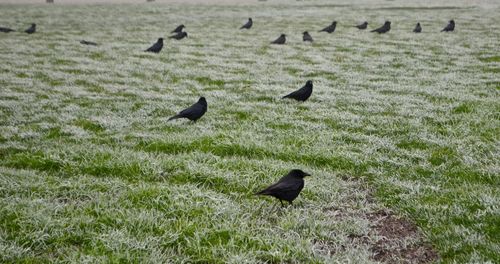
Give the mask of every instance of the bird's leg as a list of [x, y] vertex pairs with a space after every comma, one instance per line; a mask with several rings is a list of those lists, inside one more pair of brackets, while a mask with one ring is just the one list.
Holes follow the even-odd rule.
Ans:
[[279, 200], [280, 202], [282, 207], [284, 207], [283, 201], [280, 199]]

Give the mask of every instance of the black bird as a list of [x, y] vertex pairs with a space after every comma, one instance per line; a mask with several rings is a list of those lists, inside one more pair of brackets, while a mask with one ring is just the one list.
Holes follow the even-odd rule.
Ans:
[[442, 30], [441, 31], [441, 32], [445, 31], [443, 32], [449, 32], [454, 31], [455, 26], [455, 22], [454, 20], [450, 20], [448, 25]]
[[16, 30], [14, 30], [9, 28], [1, 27], [0, 28], [0, 32], [8, 33], [14, 31]]
[[31, 27], [24, 31], [27, 32], [25, 33], [32, 34], [36, 32], [36, 24], [32, 23], [34, 24], [31, 24]]
[[186, 37], [188, 37], [188, 36], [187, 32], [181, 32], [179, 33], [178, 33], [175, 35], [168, 37], [170, 38], [178, 40], [180, 40]]
[[173, 31], [170, 32], [172, 33], [181, 33], [185, 27], [182, 23], [181, 25], [177, 26]]
[[98, 44], [94, 42], [83, 40], [81, 40], [80, 43], [84, 45], [88, 45], [97, 46]]
[[361, 30], [363, 30], [367, 28], [368, 22], [365, 21], [365, 22], [359, 25], [355, 26], [357, 28]]
[[412, 31], [415, 33], [420, 33], [422, 32], [422, 28], [420, 24], [421, 23], [417, 23], [415, 29]]
[[294, 199], [296, 199], [299, 194], [304, 186], [304, 177], [311, 175], [298, 169], [292, 169], [288, 174], [281, 178], [278, 182], [255, 194], [256, 195], [267, 195], [272, 196], [278, 199], [283, 207], [283, 200], [287, 201], [291, 206]]
[[303, 33], [303, 41], [306, 41], [313, 42], [313, 39], [311, 35], [306, 31], [304, 32]]
[[168, 119], [168, 121], [180, 118], [186, 118], [190, 120], [195, 122], [205, 114], [207, 110], [207, 102], [205, 98], [206, 97], [200, 97], [200, 98], [197, 103], [194, 104], [188, 108], [185, 109], [180, 112], [176, 115]]
[[276, 41], [271, 42], [271, 44], [285, 44], [286, 40], [286, 36], [285, 34], [281, 34], [280, 37], [275, 40]]
[[376, 29], [371, 31], [372, 32], [376, 32], [380, 34], [383, 33], [389, 32], [391, 28], [391, 23], [390, 21], [386, 21], [382, 27]]
[[149, 48], [146, 50], [145, 51], [145, 52], [149, 52], [158, 53], [162, 50], [163, 46], [163, 38], [159, 38], [158, 41]]
[[240, 27], [240, 29], [250, 29], [252, 27], [253, 23], [252, 18], [249, 18], [247, 23]]
[[319, 31], [319, 32], [323, 32], [332, 33], [335, 31], [337, 23], [337, 21], [333, 21], [332, 24]]
[[289, 98], [294, 99], [298, 101], [305, 101], [311, 96], [313, 89], [313, 84], [311, 80], [308, 80], [304, 86], [297, 90], [283, 97], [282, 98], [282, 99]]

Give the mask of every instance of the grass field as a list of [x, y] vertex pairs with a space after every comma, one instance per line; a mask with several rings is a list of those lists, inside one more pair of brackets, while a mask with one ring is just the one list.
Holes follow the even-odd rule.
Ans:
[[[22, 30], [37, 22], [39, 31], [32, 35], [16, 32], [0, 35], [0, 263], [86, 262], [185, 263], [315, 263], [426, 262], [406, 255], [407, 248], [432, 248], [439, 256], [425, 261], [500, 263], [500, 97], [500, 7], [431, 2], [429, 6], [415, 6], [413, 1], [374, 1], [364, 5], [335, 5], [330, 2], [305, 1], [276, 4], [271, 1], [248, 5], [164, 5], [160, 3], [128, 5], [0, 5], [0, 25]], [[280, 208], [275, 200], [252, 194], [277, 180], [294, 167], [312, 174], [293, 207]], [[411, 236], [393, 238], [391, 243], [378, 228], [382, 211], [419, 227]], [[178, 120], [166, 123], [167, 118], [195, 102], [201, 95], [208, 99], [208, 113], [196, 123]], [[181, 41], [168, 41], [159, 55], [141, 52], [182, 22], [190, 37]], [[303, 103], [279, 99], [310, 79], [315, 83], [311, 99]], [[388, 19], [394, 28], [382, 36], [351, 27], [367, 19], [371, 30]], [[316, 33], [333, 20], [340, 21], [334, 34]], [[451, 18], [457, 22], [456, 33], [438, 33]], [[289, 36], [285, 46], [268, 45], [283, 32]], [[251, 31], [237, 31], [249, 16], [255, 19]], [[313, 44], [302, 43], [301, 33], [307, 29], [315, 40]], [[423, 26], [423, 34], [410, 33], [418, 20]], [[97, 47], [79, 45], [81, 39], [99, 42]]]

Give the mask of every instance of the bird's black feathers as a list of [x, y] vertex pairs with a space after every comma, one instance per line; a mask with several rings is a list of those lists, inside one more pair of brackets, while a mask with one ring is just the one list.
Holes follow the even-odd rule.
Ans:
[[380, 34], [385, 33], [390, 31], [391, 27], [391, 23], [390, 21], [386, 21], [383, 26], [380, 27], [376, 29], [371, 31], [372, 32], [376, 32]]
[[281, 204], [283, 205], [282, 201], [284, 200], [292, 204], [293, 200], [297, 198], [304, 186], [304, 182], [303, 178], [311, 175], [298, 169], [295, 169], [290, 171], [287, 175], [283, 176], [279, 181], [263, 190], [254, 194], [259, 195], [267, 195], [272, 196], [280, 200]]
[[249, 18], [247, 22], [247, 23], [240, 27], [240, 29], [250, 29], [252, 27], [253, 23], [253, 22], [252, 18]]
[[32, 34], [36, 32], [36, 24], [31, 24], [30, 28], [26, 29], [25, 32], [25, 33]]
[[303, 33], [303, 41], [313, 42], [313, 39], [311, 35], [306, 31], [304, 32]]
[[422, 28], [419, 22], [418, 24], [417, 22], [416, 26], [413, 31], [415, 33], [420, 33], [422, 32]]
[[445, 31], [443, 32], [450, 32], [454, 31], [455, 26], [455, 22], [454, 20], [450, 20], [448, 25], [442, 30], [441, 31], [441, 32]]
[[313, 89], [313, 84], [311, 80], [308, 80], [305, 85], [301, 88], [283, 97], [282, 98], [282, 99], [289, 98], [294, 99], [298, 101], [305, 101], [311, 96]]
[[181, 32], [179, 33], [178, 33], [175, 35], [168, 37], [170, 38], [178, 40], [180, 40], [186, 37], [188, 37], [188, 33], [186, 32]]
[[0, 27], [0, 32], [8, 33], [14, 31], [16, 30], [10, 29], [12, 28]]
[[275, 40], [272, 42], [270, 43], [273, 44], [278, 44], [280, 45], [285, 44], [286, 40], [286, 36], [285, 34], [281, 34], [280, 37], [279, 37]]
[[318, 32], [322, 32], [333, 33], [335, 31], [337, 23], [337, 21], [333, 21], [332, 24], [331, 24], [323, 29]]
[[146, 50], [144, 51], [149, 52], [158, 53], [162, 50], [163, 46], [163, 38], [159, 38], [158, 41], [149, 48]]
[[183, 110], [176, 115], [168, 119], [168, 121], [180, 118], [186, 118], [190, 120], [195, 122], [205, 114], [207, 110], [207, 102], [205, 98], [206, 97], [201, 97], [198, 101], [198, 102], [189, 107]]
[[83, 40], [81, 40], [80, 43], [84, 45], [86, 45], [97, 46], [98, 44], [94, 42]]
[[182, 23], [181, 25], [177, 26], [173, 31], [170, 32], [172, 33], [181, 33], [185, 27]]
[[363, 30], [367, 28], [368, 22], [365, 21], [365, 22], [359, 25], [355, 26], [357, 28], [361, 30]]

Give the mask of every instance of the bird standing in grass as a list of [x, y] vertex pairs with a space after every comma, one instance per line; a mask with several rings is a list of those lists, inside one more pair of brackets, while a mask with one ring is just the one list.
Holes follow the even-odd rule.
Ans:
[[371, 31], [372, 32], [376, 32], [380, 34], [385, 33], [390, 31], [391, 27], [391, 23], [390, 21], [386, 21], [383, 26]]
[[29, 34], [32, 34], [36, 32], [36, 24], [32, 23], [34, 24], [31, 24], [30, 28], [26, 29], [25, 32]]
[[286, 36], [285, 34], [281, 34], [279, 38], [278, 38], [272, 42], [270, 43], [273, 44], [278, 44], [280, 45], [285, 44], [286, 40]]
[[180, 40], [186, 37], [188, 37], [188, 36], [187, 32], [181, 32], [179, 33], [178, 33], [175, 35], [168, 37], [170, 38], [178, 40]]
[[311, 80], [308, 80], [304, 86], [297, 90], [283, 97], [282, 98], [282, 99], [289, 98], [294, 99], [298, 101], [305, 101], [311, 96], [313, 89], [313, 84]]
[[146, 50], [144, 51], [149, 52], [158, 53], [162, 50], [163, 46], [163, 38], [159, 38], [158, 41], [149, 48]]
[[186, 118], [190, 120], [195, 122], [205, 114], [207, 110], [207, 102], [205, 98], [206, 97], [200, 97], [200, 98], [197, 103], [194, 104], [188, 108], [185, 109], [180, 112], [176, 115], [168, 119], [168, 121], [180, 118]]
[[333, 21], [332, 24], [319, 31], [319, 32], [323, 32], [332, 33], [335, 31], [337, 23], [337, 21]]
[[94, 42], [83, 40], [81, 40], [80, 43], [84, 45], [86, 45], [97, 46], [98, 44]]
[[310, 42], [313, 42], [313, 39], [311, 35], [306, 31], [304, 32], [303, 33], [303, 41], [308, 42], [306, 41]]
[[415, 33], [420, 33], [422, 32], [422, 28], [420, 24], [421, 23], [417, 23], [415, 29], [412, 31]]
[[280, 202], [284, 207], [283, 200], [287, 201], [291, 206], [293, 201], [297, 198], [304, 186], [304, 177], [311, 175], [298, 169], [292, 169], [288, 174], [283, 177], [276, 183], [259, 192], [256, 193], [256, 195], [268, 195], [277, 198]]
[[170, 32], [172, 33], [181, 33], [185, 27], [182, 23], [181, 25], [177, 26], [173, 31]]
[[454, 31], [455, 26], [455, 22], [454, 20], [450, 20], [448, 25], [442, 30], [441, 31], [441, 32], [445, 31], [443, 32], [450, 32]]
[[15, 30], [8, 28], [4, 27], [0, 27], [0, 32], [8, 33], [14, 31], [15, 31]]
[[365, 22], [359, 25], [355, 26], [357, 28], [361, 30], [363, 30], [367, 28], [368, 22], [365, 21]]
[[248, 22], [239, 28], [242, 29], [250, 29], [253, 25], [253, 23], [252, 18], [248, 18]]

